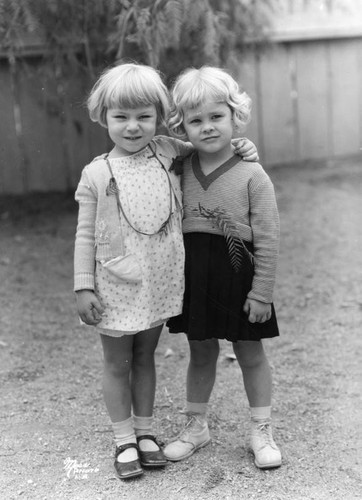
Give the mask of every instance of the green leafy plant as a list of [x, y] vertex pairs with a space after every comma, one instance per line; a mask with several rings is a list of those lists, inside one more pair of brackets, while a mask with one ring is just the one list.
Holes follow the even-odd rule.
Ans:
[[44, 106], [47, 111], [57, 115], [63, 131], [60, 139], [62, 144], [67, 188], [72, 189], [72, 175], [70, 167], [73, 153], [66, 132], [72, 128], [71, 103], [70, 98], [74, 81], [86, 94], [100, 72], [106, 67], [117, 62], [131, 60], [150, 65], [161, 70], [168, 84], [185, 67], [207, 64], [220, 65], [232, 69], [237, 66], [241, 49], [254, 38], [263, 39], [265, 29], [269, 24], [276, 0], [57, 0], [0, 0], [0, 55], [9, 61], [14, 118], [18, 147], [22, 160], [20, 168], [22, 172], [24, 191], [28, 190], [28, 166], [30, 162], [23, 135], [23, 124], [20, 92], [22, 76], [28, 72], [40, 79], [42, 87], [46, 88]]

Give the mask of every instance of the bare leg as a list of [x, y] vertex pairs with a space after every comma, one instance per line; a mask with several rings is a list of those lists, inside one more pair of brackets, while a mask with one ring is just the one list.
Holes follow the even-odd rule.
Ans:
[[277, 467], [281, 466], [281, 454], [273, 438], [271, 424], [271, 402], [272, 380], [270, 367], [261, 342], [242, 341], [233, 344], [234, 350], [243, 374], [244, 384], [250, 406], [251, 416], [250, 445], [255, 457], [255, 463], [258, 467], [263, 469]]
[[217, 361], [219, 353], [219, 343], [217, 339], [209, 339], [204, 341], [189, 341], [190, 351], [190, 359], [187, 374], [187, 401], [197, 403], [208, 403], [215, 382]]
[[134, 336], [125, 336], [118, 338], [101, 335], [104, 357], [103, 382], [103, 394], [105, 402], [110, 418], [112, 422], [121, 422], [131, 417], [131, 390], [129, 380], [133, 357], [133, 348]]
[[243, 374], [244, 384], [250, 407], [266, 407], [271, 405], [272, 379], [270, 367], [261, 342], [253, 341], [240, 341], [232, 345]]
[[189, 341], [190, 351], [190, 358], [187, 375], [187, 411], [189, 415], [189, 419], [184, 429], [178, 437], [178, 439], [170, 443], [165, 447], [164, 451], [165, 457], [172, 461], [177, 461], [185, 459], [192, 455], [196, 451], [210, 442], [210, 436], [206, 416], [207, 405], [215, 382], [217, 361], [219, 353], [219, 343], [217, 339], [209, 339], [204, 341]]
[[162, 329], [162, 325], [152, 329], [138, 333], [135, 337], [133, 349], [133, 358], [131, 378], [132, 397], [133, 409], [135, 415], [142, 417], [147, 417], [152, 416], [154, 404], [156, 385], [156, 375], [154, 354], [157, 346]]
[[[103, 382], [103, 393], [104, 399], [112, 424], [116, 445], [120, 446], [127, 443], [136, 443], [136, 438], [133, 427], [131, 417], [131, 389], [129, 380], [132, 365], [134, 336], [124, 336], [119, 338], [101, 335], [104, 357]], [[135, 448], [127, 449], [117, 456], [117, 462], [129, 462], [137, 459], [137, 453]]]

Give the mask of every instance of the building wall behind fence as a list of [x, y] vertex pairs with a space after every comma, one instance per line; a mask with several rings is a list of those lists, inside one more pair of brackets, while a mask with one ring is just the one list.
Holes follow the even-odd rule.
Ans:
[[[236, 77], [253, 100], [253, 119], [244, 134], [256, 143], [263, 164], [267, 166], [318, 159], [342, 157], [361, 154], [362, 140], [362, 32], [360, 36], [319, 37], [276, 37], [274, 43], [244, 51], [240, 56]], [[109, 146], [105, 130], [90, 122], [84, 104], [86, 89], [78, 79], [72, 79], [63, 102], [54, 97], [54, 90], [49, 83], [45, 84], [36, 73], [23, 71], [16, 80], [16, 89], [12, 88], [9, 66], [3, 59], [0, 63], [0, 194], [19, 194], [36, 191], [60, 191], [75, 190], [83, 166], [96, 155], [106, 151]]]

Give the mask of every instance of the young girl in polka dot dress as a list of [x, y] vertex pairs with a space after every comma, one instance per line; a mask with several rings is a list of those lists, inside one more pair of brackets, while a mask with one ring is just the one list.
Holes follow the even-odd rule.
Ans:
[[[164, 467], [166, 460], [152, 432], [153, 409], [156, 381], [154, 355], [164, 321], [181, 313], [184, 288], [184, 250], [181, 225], [182, 211], [182, 196], [179, 177], [171, 166], [175, 157], [187, 155], [193, 149], [189, 143], [163, 136], [155, 136], [157, 126], [166, 121], [170, 96], [157, 71], [149, 67], [135, 64], [123, 64], [105, 71], [93, 88], [88, 99], [88, 108], [91, 119], [107, 129], [114, 146], [110, 153], [98, 157], [84, 168], [75, 196], [79, 204], [78, 224], [75, 245], [75, 288], [79, 316], [85, 324], [95, 326], [100, 336], [104, 355], [103, 394], [112, 425], [116, 444], [115, 467], [119, 477], [125, 479], [141, 475], [144, 467]], [[238, 153], [252, 160], [258, 155], [251, 141], [243, 140], [238, 145]]]

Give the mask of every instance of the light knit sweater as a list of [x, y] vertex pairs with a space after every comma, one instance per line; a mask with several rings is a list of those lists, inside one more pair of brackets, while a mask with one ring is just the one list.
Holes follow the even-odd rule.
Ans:
[[[107, 196], [106, 192], [110, 178], [110, 174], [106, 162], [102, 157], [98, 157], [84, 168], [74, 197], [79, 204], [78, 222], [75, 242], [74, 263], [74, 290], [90, 289], [94, 290], [95, 261], [107, 260], [122, 254], [123, 244], [121, 237], [119, 218], [119, 212], [115, 196]], [[180, 183], [180, 176], [169, 170], [173, 160], [177, 156], [187, 155], [193, 147], [188, 143], [164, 136], [156, 136], [150, 145], [164, 166], [171, 183], [173, 191], [178, 203], [180, 218], [182, 213], [182, 195]]]
[[242, 239], [253, 243], [254, 249], [255, 269], [252, 287], [247, 297], [266, 303], [272, 302], [279, 245], [279, 219], [274, 190], [271, 180], [260, 164], [252, 162], [246, 162], [237, 157], [233, 157], [209, 175], [203, 175], [196, 153], [184, 160], [183, 181], [183, 190], [184, 210], [183, 233], [202, 232], [216, 234], [223, 234], [214, 219], [205, 218], [200, 212], [199, 206], [211, 210], [222, 209], [232, 216], [232, 220], [236, 224]]

